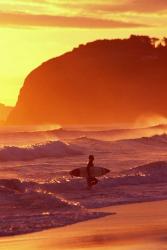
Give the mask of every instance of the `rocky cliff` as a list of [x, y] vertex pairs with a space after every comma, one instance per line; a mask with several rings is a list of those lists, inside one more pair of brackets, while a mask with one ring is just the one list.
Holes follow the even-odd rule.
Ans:
[[133, 121], [138, 117], [144, 114], [150, 114], [155, 113], [167, 116], [167, 100], [166, 95], [167, 91], [166, 76], [167, 54], [166, 39], [164, 39], [164, 45], [154, 46], [158, 43], [156, 39], [152, 39], [146, 36], [131, 36], [129, 39], [101, 40], [82, 45], [63, 55], [45, 62], [28, 75], [21, 90], [16, 106], [8, 117], [8, 124], [50, 124], [57, 123], [62, 125], [77, 124], [101, 124], [108, 123], [129, 122]]

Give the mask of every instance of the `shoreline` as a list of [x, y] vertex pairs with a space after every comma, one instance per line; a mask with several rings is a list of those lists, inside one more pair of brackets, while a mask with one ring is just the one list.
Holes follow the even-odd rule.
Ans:
[[[163, 198], [161, 199], [153, 199], [147, 200], [149, 199], [144, 200], [140, 200], [124, 202], [119, 202], [116, 204], [111, 204], [107, 206], [103, 207], [89, 208], [85, 209], [89, 212], [87, 213], [92, 212], [96, 213], [88, 216], [91, 216], [87, 218], [82, 218], [77, 221], [69, 223], [69, 224], [50, 226], [46, 226], [38, 230], [34, 229], [31, 230], [33, 231], [22, 232], [12, 233], [0, 234], [0, 240], [2, 238], [22, 236], [32, 234], [39, 233], [48, 230], [60, 229], [65, 227], [74, 225], [79, 223], [86, 222], [93, 220], [100, 219], [104, 217], [116, 215], [116, 212], [111, 212], [111, 209], [115, 207], [120, 207], [125, 206], [138, 204], [145, 203], [159, 202], [163, 201], [167, 201], [167, 199]], [[55, 216], [56, 218], [56, 213]], [[109, 212], [108, 210], [109, 208]]]
[[89, 220], [58, 228], [50, 229], [39, 232], [14, 236], [6, 236], [0, 238], [0, 250], [8, 249], [9, 250], [22, 249], [27, 250], [29, 249], [34, 250], [38, 249], [42, 250], [70, 249], [105, 249], [121, 249], [136, 250], [140, 249], [151, 250], [164, 250], [167, 243], [166, 231], [167, 229], [167, 213], [166, 215], [167, 200], [162, 201], [155, 201], [114, 206], [96, 209], [93, 211], [108, 212], [116, 213], [116, 214]]

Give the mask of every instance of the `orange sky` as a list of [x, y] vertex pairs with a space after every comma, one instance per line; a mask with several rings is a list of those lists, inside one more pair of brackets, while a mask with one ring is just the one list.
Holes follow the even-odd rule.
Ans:
[[4, 103], [8, 105], [14, 105], [16, 101], [20, 89], [27, 74], [35, 67], [44, 61], [68, 51], [82, 43], [102, 38], [106, 38], [127, 37], [131, 34], [144, 34], [161, 37], [166, 36], [167, 12], [167, 1], [165, 0], [90, 0], [24, 0], [0, 0], [0, 53], [1, 57], [0, 78], [0, 103]]

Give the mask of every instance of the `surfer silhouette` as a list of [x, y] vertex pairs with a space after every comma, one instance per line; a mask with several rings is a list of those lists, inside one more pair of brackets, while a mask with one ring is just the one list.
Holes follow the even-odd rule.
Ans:
[[93, 164], [94, 159], [94, 156], [93, 155], [89, 155], [89, 161], [87, 165], [87, 174], [88, 172], [87, 181], [88, 189], [91, 189], [92, 186], [97, 184], [98, 181], [97, 178], [96, 178], [92, 176], [91, 175], [91, 168], [94, 167], [94, 162]]

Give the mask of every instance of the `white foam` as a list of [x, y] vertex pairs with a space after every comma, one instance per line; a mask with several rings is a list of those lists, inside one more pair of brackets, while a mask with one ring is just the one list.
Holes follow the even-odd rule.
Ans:
[[76, 155], [80, 153], [80, 152], [71, 148], [70, 145], [67, 144], [60, 141], [50, 141], [52, 142], [47, 142], [43, 144], [37, 144], [30, 146], [26, 147], [6, 146], [1, 148], [0, 151], [0, 161], [24, 161], [29, 160], [46, 157], [61, 157], [69, 155]]
[[106, 215], [105, 213], [95, 212], [89, 211], [82, 206], [81, 206], [79, 202], [68, 200], [57, 194], [48, 190], [47, 190], [46, 186], [39, 185], [38, 183], [23, 183], [16, 179], [14, 180], [10, 179], [8, 180], [0, 180], [0, 190], [1, 194], [0, 199], [1, 206], [0, 215], [0, 236], [21, 234], [26, 233], [38, 231], [45, 229], [67, 225], [81, 221], [90, 219], [95, 218]]

